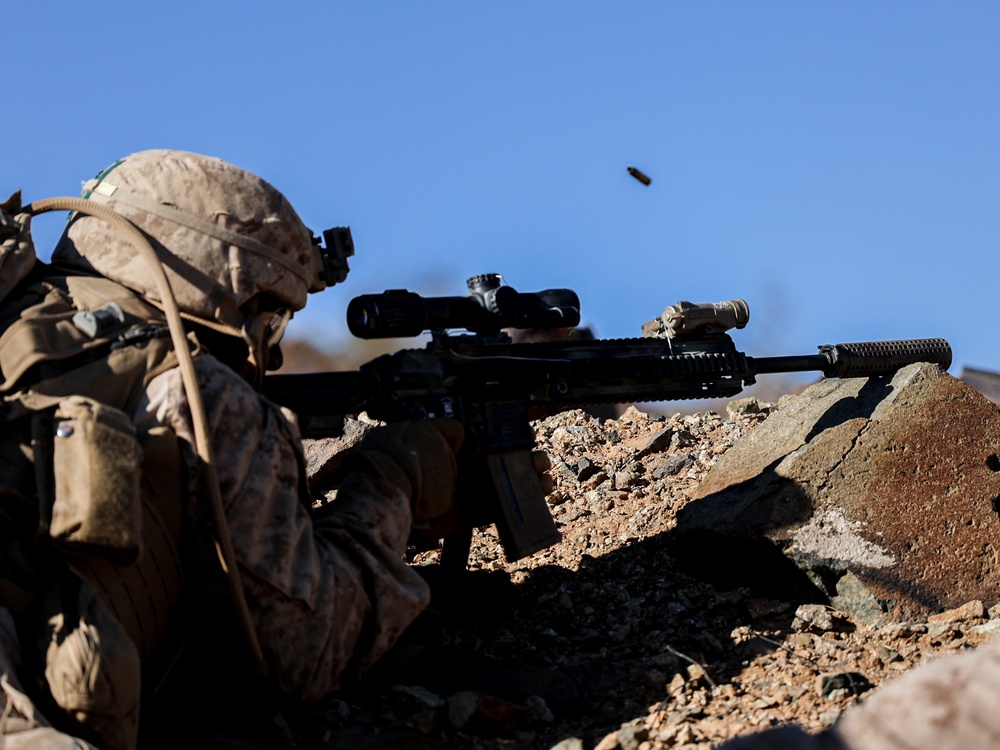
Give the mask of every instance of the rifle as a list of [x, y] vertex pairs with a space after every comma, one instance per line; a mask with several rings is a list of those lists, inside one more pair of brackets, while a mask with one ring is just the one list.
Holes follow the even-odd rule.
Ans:
[[358, 338], [408, 337], [430, 332], [431, 339], [424, 349], [405, 349], [373, 359], [355, 371], [266, 375], [263, 394], [298, 413], [305, 437], [338, 436], [344, 416], [362, 413], [387, 422], [445, 416], [463, 422], [467, 436], [459, 455], [459, 495], [471, 515], [462, 533], [444, 540], [441, 566], [465, 569], [474, 528], [495, 523], [507, 560], [513, 562], [556, 543], [560, 538], [530, 458], [535, 439], [531, 421], [557, 412], [594, 405], [733, 397], [763, 373], [821, 372], [827, 378], [878, 377], [915, 362], [931, 362], [947, 370], [953, 357], [949, 342], [940, 338], [843, 344], [819, 346], [819, 354], [781, 357], [751, 357], [739, 351], [726, 331], [746, 327], [750, 309], [743, 299], [697, 305], [683, 300], [643, 326], [642, 338], [579, 341], [559, 340], [513, 343], [509, 329], [565, 332], [580, 323], [579, 298], [571, 289], [552, 289], [534, 293], [518, 293], [494, 273], [468, 279], [468, 297], [424, 297], [403, 289], [353, 298], [347, 309], [348, 328]]

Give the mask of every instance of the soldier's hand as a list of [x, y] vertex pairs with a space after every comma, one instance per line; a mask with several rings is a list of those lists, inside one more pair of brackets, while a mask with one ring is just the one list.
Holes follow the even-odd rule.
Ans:
[[452, 507], [457, 471], [456, 453], [464, 440], [464, 429], [461, 423], [453, 419], [438, 418], [428, 420], [401, 422], [373, 429], [366, 434], [357, 448], [358, 457], [366, 460], [386, 479], [410, 494], [414, 525], [424, 525], [431, 519], [444, 516]]

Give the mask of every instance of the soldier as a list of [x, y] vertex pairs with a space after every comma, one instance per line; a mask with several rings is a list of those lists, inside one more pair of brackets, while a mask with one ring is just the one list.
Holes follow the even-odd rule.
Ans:
[[[198, 687], [217, 696], [241, 683], [259, 684], [304, 701], [317, 699], [377, 662], [429, 602], [428, 585], [403, 559], [413, 521], [429, 524], [450, 507], [462, 427], [443, 419], [373, 429], [346, 464], [336, 502], [312, 511], [296, 424], [256, 390], [292, 314], [306, 304], [307, 295], [340, 280], [287, 200], [268, 183], [222, 160], [180, 151], [150, 149], [118, 161], [84, 186], [84, 198], [102, 217], [73, 213], [48, 265], [34, 259], [27, 215], [0, 214], [0, 357], [3, 429], [0, 446], [0, 689], [3, 708], [0, 733], [8, 748], [68, 747], [135, 748], [140, 741], [140, 706], [145, 720], [157, 698]], [[160, 285], [139, 246], [150, 242], [173, 289]], [[171, 310], [178, 308], [186, 330], [170, 332]], [[176, 350], [180, 339], [194, 356]]]

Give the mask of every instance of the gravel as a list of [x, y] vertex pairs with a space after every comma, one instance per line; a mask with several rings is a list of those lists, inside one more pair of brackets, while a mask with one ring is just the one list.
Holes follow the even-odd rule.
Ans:
[[[716, 460], [777, 408], [750, 398], [731, 402], [725, 413], [658, 415], [630, 408], [617, 420], [600, 420], [578, 410], [535, 423], [538, 446], [550, 455], [555, 489], [549, 500], [563, 542], [516, 563], [507, 563], [492, 527], [475, 532], [467, 580], [459, 589], [435, 594], [435, 603], [393, 666], [305, 711], [282, 714], [288, 748], [408, 748], [608, 750], [709, 749], [728, 739], [792, 721], [818, 732], [872, 689], [929, 659], [974, 647], [1000, 632], [1000, 613], [973, 602], [924, 622], [868, 626], [822, 602], [785, 600], [754, 583], [752, 558], [737, 588], [710, 585], [671, 554], [673, 520]], [[438, 553], [430, 551], [412, 560], [431, 577], [437, 568]]]

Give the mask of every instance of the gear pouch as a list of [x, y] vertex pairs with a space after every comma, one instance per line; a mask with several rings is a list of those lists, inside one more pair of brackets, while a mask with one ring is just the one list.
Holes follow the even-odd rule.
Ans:
[[141, 503], [139, 491], [143, 453], [129, 417], [122, 411], [81, 396], [72, 396], [60, 402], [55, 413], [55, 431], [53, 457], [55, 496], [48, 533], [57, 546], [70, 553], [96, 554], [122, 564], [134, 563], [141, 551]]

